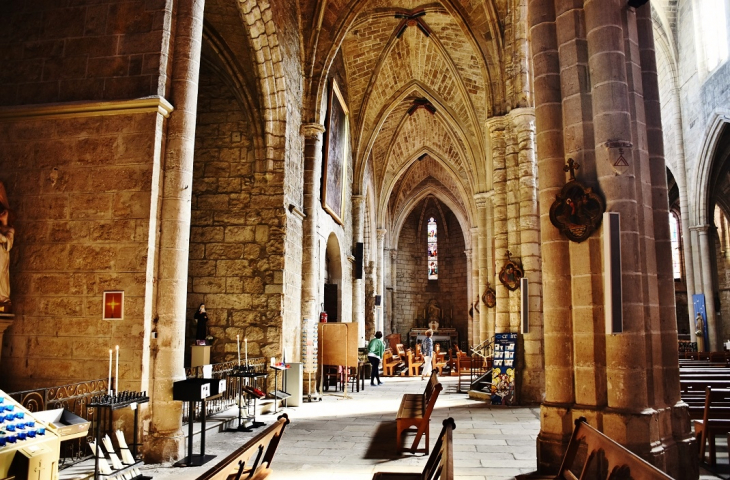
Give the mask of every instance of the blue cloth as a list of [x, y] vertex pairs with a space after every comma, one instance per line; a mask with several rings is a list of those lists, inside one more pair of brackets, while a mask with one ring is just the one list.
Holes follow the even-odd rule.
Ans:
[[426, 337], [422, 342], [422, 355], [431, 357], [433, 352], [433, 341], [431, 337]]

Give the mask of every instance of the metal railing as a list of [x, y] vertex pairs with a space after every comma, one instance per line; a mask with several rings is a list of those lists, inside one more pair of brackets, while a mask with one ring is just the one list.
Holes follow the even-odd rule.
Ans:
[[[206, 418], [229, 409], [237, 405], [238, 395], [238, 391], [237, 378], [229, 375], [238, 364], [237, 360], [220, 363], [212, 364], [212, 379], [226, 379], [226, 391], [215, 398], [205, 402], [205, 414]], [[248, 358], [248, 365], [258, 371], [266, 372], [267, 367], [266, 360], [262, 357]], [[185, 368], [186, 378], [203, 378], [203, 366]], [[196, 402], [193, 414], [193, 421], [197, 421], [201, 419], [202, 409], [202, 402]], [[188, 424], [190, 417], [189, 406], [189, 402], [183, 402], [183, 424]], [[256, 387], [268, 393], [267, 382], [262, 382]]]
[[[37, 412], [62, 408], [67, 410], [93, 423], [96, 415], [96, 409], [88, 406], [94, 396], [107, 393], [108, 389], [107, 379], [97, 379], [64, 385], [10, 393], [8, 395], [31, 412]], [[87, 453], [91, 450], [87, 448], [88, 440], [92, 437], [88, 436], [61, 442], [61, 466], [68, 466], [88, 458]]]

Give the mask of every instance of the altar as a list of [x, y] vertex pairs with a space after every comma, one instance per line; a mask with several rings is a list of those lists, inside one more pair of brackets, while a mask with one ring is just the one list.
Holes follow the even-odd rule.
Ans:
[[[433, 332], [432, 339], [434, 344], [439, 343], [441, 344], [442, 351], [446, 351], [454, 345], [458, 345], [458, 331], [454, 328], [444, 328]], [[426, 332], [430, 329], [424, 328], [415, 328], [410, 330], [409, 335], [409, 345], [415, 345], [419, 340], [422, 341], [426, 338]]]

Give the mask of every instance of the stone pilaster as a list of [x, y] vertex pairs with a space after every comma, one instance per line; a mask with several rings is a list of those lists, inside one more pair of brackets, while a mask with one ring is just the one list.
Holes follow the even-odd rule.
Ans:
[[472, 320], [470, 323], [470, 332], [467, 345], [475, 345], [479, 343], [480, 334], [479, 331], [481, 312], [481, 292], [478, 291], [479, 287], [479, 254], [478, 241], [479, 231], [478, 227], [472, 227], [470, 231], [472, 248], [471, 253], [471, 281], [473, 288], [473, 296], [470, 297], [470, 308], [472, 308]]
[[318, 316], [318, 265], [319, 257], [317, 243], [317, 222], [319, 205], [317, 197], [322, 158], [322, 138], [326, 127], [317, 123], [309, 123], [301, 125], [301, 133], [304, 137], [304, 203], [303, 240], [302, 254], [303, 258], [302, 273], [302, 317], [316, 320]]
[[[496, 284], [494, 251], [493, 247], [494, 243], [494, 204], [493, 200], [494, 196], [494, 190], [489, 190], [487, 194], [485, 215], [486, 219], [487, 251], [487, 280], [490, 286], [494, 289]], [[496, 328], [496, 308], [486, 308], [485, 313], [487, 317], [487, 327], [486, 338], [490, 339], [494, 337]], [[484, 291], [479, 294], [483, 295]]]
[[398, 250], [393, 248], [389, 249], [389, 256], [390, 274], [389, 276], [391, 288], [390, 302], [388, 307], [388, 317], [391, 328], [395, 325], [395, 310], [396, 308], [395, 301], [397, 289], [397, 264]]
[[204, 4], [204, 0], [184, 0], [177, 3], [177, 10], [172, 70], [171, 99], [176, 108], [168, 120], [165, 158], [161, 179], [162, 185], [157, 283], [156, 322], [157, 339], [152, 341], [152, 356], [151, 421], [150, 434], [145, 446], [145, 459], [154, 462], [166, 462], [177, 458], [183, 453], [182, 402], [172, 400], [172, 383], [184, 378], [184, 350], [189, 242], [193, 165]]

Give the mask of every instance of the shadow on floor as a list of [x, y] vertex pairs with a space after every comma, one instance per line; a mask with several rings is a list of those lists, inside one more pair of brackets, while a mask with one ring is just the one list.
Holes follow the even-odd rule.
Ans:
[[[414, 456], [408, 452], [415, 436], [415, 430], [404, 432], [402, 440], [404, 445], [404, 452], [398, 453], [396, 446], [396, 441], [397, 427], [395, 421], [386, 421], [379, 424], [364, 455], [364, 459], [377, 459], [392, 460], [404, 457]], [[425, 442], [425, 435], [421, 438], [421, 443]]]

